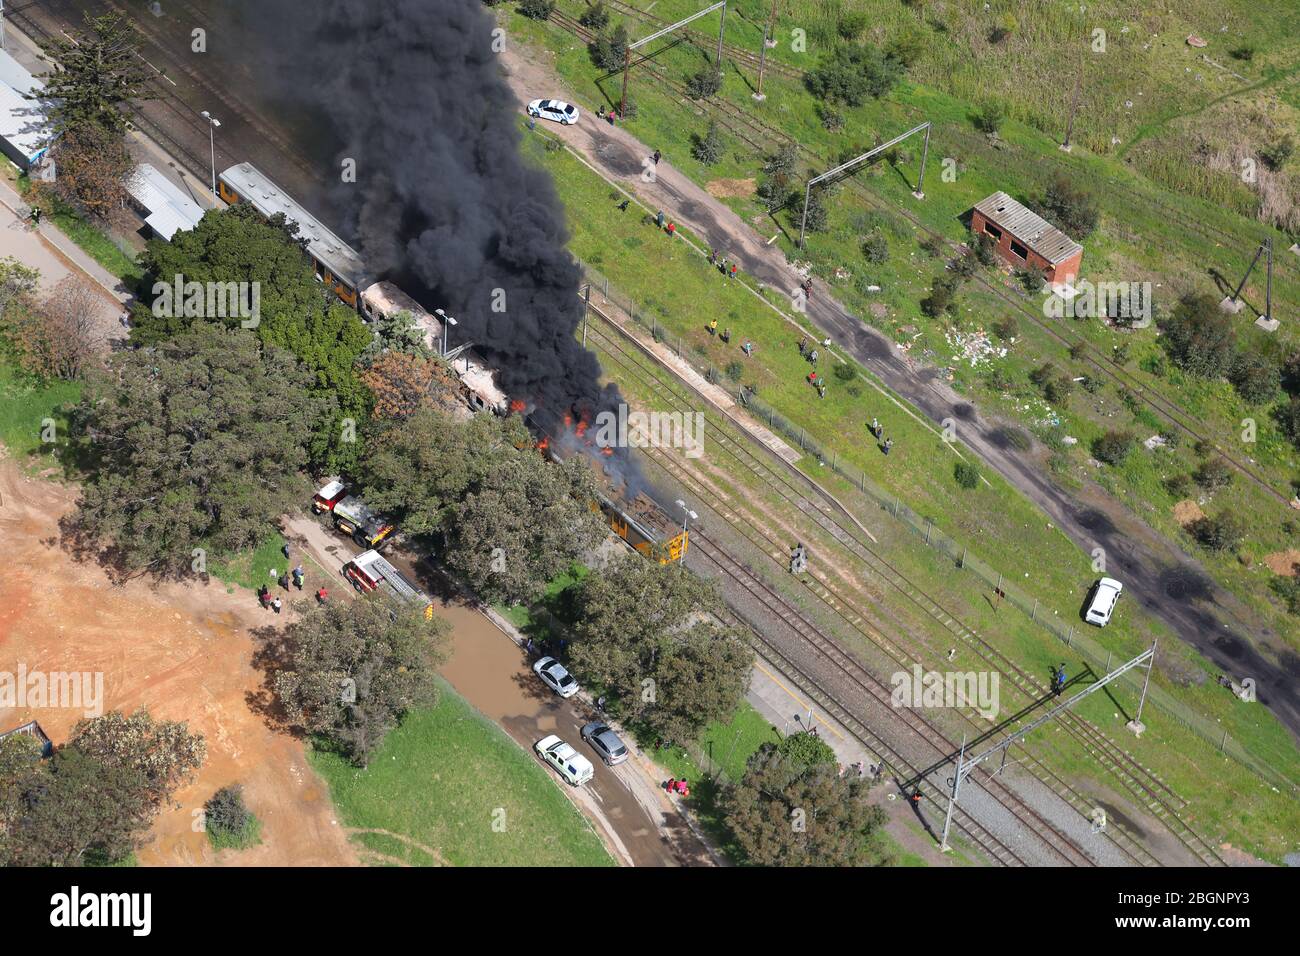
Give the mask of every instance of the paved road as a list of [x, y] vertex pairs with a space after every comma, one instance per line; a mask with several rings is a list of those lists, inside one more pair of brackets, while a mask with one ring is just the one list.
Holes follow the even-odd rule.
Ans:
[[[840, 347], [937, 425], [952, 418], [962, 441], [1040, 507], [1085, 552], [1104, 547], [1112, 570], [1125, 581], [1126, 593], [1226, 673], [1255, 677], [1260, 700], [1300, 739], [1300, 656], [1277, 634], [1264, 627], [1241, 601], [1217, 584], [1196, 559], [1142, 522], [1093, 482], [1072, 495], [1050, 480], [1045, 467], [1046, 449], [1036, 443], [1023, 450], [1008, 441], [1008, 423], [985, 414], [949, 385], [936, 368], [919, 366], [890, 340], [828, 296], [819, 282], [807, 307], [808, 318]], [[666, 156], [649, 182], [642, 175], [650, 150], [625, 128], [586, 120], [572, 127], [546, 126], [605, 176], [652, 209], [661, 209], [740, 265], [745, 273], [762, 284], [794, 294], [801, 280], [779, 247], [771, 246], [727, 206], [677, 170]], [[573, 98], [558, 81], [553, 69], [514, 43], [503, 54], [510, 83], [521, 105], [539, 95]], [[597, 106], [572, 99], [589, 112]]]
[[[592, 759], [596, 775], [585, 787], [573, 789], [556, 778], [556, 782], [595, 823], [617, 859], [634, 866], [712, 865], [714, 859], [661, 788], [650, 761], [637, 750], [628, 762], [613, 768], [606, 767], [580, 738], [579, 729], [595, 716], [594, 708], [580, 696], [564, 701], [547, 689], [531, 670], [531, 661], [515, 641], [477, 610], [446, 594], [446, 583], [423, 564], [417, 566], [411, 556], [390, 548], [384, 556], [433, 595], [443, 595], [438, 612], [452, 623], [453, 655], [441, 672], [474, 707], [498, 723], [519, 745], [532, 754], [534, 742], [554, 732]], [[333, 598], [354, 597], [352, 589], [338, 574], [342, 564], [358, 552], [353, 543], [312, 518], [298, 515], [289, 521], [290, 537], [313, 558], [307, 574], [307, 590], [315, 591], [322, 574], [329, 574], [328, 587]]]

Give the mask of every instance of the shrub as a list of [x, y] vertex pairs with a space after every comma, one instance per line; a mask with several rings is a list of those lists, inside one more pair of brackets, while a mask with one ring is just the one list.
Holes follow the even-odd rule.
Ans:
[[1237, 47], [1230, 51], [1230, 55], [1235, 59], [1243, 61], [1251, 61], [1255, 53], [1255, 47], [1248, 44]]
[[243, 848], [258, 842], [258, 827], [256, 819], [243, 803], [241, 786], [236, 784], [219, 789], [204, 806], [204, 826], [212, 844], [218, 848]]
[[744, 371], [744, 365], [739, 361], [731, 361], [726, 367], [724, 371], [727, 377], [733, 381], [739, 381]]
[[840, 16], [836, 26], [836, 31], [841, 38], [847, 41], [855, 40], [860, 37], [867, 25], [867, 17], [860, 13], [850, 13]]
[[991, 267], [995, 265], [998, 258], [995, 244], [991, 237], [982, 234], [974, 237], [971, 245], [979, 262], [986, 267]]
[[1208, 492], [1212, 492], [1230, 484], [1234, 477], [1234, 470], [1222, 458], [1213, 458], [1201, 464], [1192, 476], [1197, 484]]
[[1255, 405], [1264, 404], [1272, 400], [1280, 388], [1281, 375], [1279, 367], [1271, 360], [1256, 352], [1242, 352], [1236, 356], [1228, 373], [1229, 380], [1243, 400]]
[[1116, 466], [1122, 463], [1130, 453], [1135, 443], [1135, 437], [1128, 431], [1108, 431], [1093, 442], [1092, 449], [1094, 457], [1098, 460], [1111, 465]]
[[608, 24], [610, 17], [608, 11], [604, 5], [603, 0], [599, 0], [594, 4], [586, 9], [579, 18], [579, 23], [584, 26], [602, 32]]
[[1294, 140], [1288, 135], [1279, 138], [1259, 148], [1259, 156], [1269, 168], [1275, 171], [1281, 169], [1291, 157], [1294, 151]]
[[898, 60], [884, 56], [877, 48], [852, 46], [838, 48], [832, 56], [806, 75], [805, 83], [812, 95], [824, 102], [858, 106], [869, 96], [879, 98], [888, 93], [900, 78], [902, 66]]
[[907, 29], [889, 41], [885, 48], [886, 56], [900, 64], [904, 69], [908, 69], [920, 59], [926, 48], [926, 39], [921, 33], [912, 29]]
[[940, 275], [934, 279], [930, 295], [920, 302], [921, 310], [928, 316], [932, 318], [938, 318], [946, 312], [952, 312], [956, 310], [955, 293], [957, 284], [954, 278], [948, 276]]
[[1171, 496], [1178, 499], [1184, 499], [1190, 496], [1194, 487], [1194, 482], [1191, 476], [1185, 473], [1178, 473], [1164, 480], [1164, 487]]
[[1224, 512], [1214, 516], [1205, 516], [1193, 521], [1189, 528], [1194, 538], [1204, 547], [1213, 552], [1221, 552], [1235, 549], [1241, 543], [1246, 531], [1244, 520], [1234, 513]]
[[1081, 240], [1095, 230], [1099, 219], [1099, 211], [1095, 198], [1088, 192], [1077, 187], [1066, 177], [1058, 176], [1048, 187], [1039, 206], [1039, 213], [1073, 238]]
[[547, 20], [553, 12], [555, 5], [554, 0], [520, 0], [518, 11], [524, 16], [537, 20]]
[[853, 381], [856, 377], [856, 370], [852, 365], [846, 362], [839, 362], [834, 365], [833, 375], [838, 379], [845, 382]]
[[1032, 293], [1038, 293], [1042, 290], [1046, 283], [1045, 275], [1039, 270], [1032, 268], [1017, 269], [1016, 276], [1023, 288]]
[[1019, 328], [1017, 320], [1012, 316], [1008, 315], [995, 322], [993, 326], [993, 331], [996, 337], [1003, 341], [1009, 341], [1017, 337], [1019, 333]]
[[721, 135], [716, 121], [711, 120], [703, 137], [696, 137], [692, 147], [692, 154], [699, 161], [707, 165], [712, 165], [718, 162], [721, 157], [722, 151]]
[[824, 106], [819, 106], [818, 110], [820, 119], [823, 126], [828, 131], [835, 132], [844, 128], [845, 123], [845, 119], [842, 113]]
[[1290, 401], [1280, 406], [1274, 413], [1275, 418], [1284, 434], [1294, 444], [1296, 448], [1300, 450], [1300, 397], [1292, 397]]
[[999, 103], [990, 100], [974, 115], [973, 122], [977, 129], [993, 136], [998, 133], [1006, 117], [1005, 108]]
[[718, 93], [722, 85], [722, 73], [708, 65], [690, 77], [686, 86], [687, 95], [694, 99], [706, 99]]
[[867, 261], [876, 264], [884, 263], [889, 260], [890, 251], [887, 239], [879, 230], [874, 230], [867, 235], [862, 244], [862, 252]]
[[954, 477], [959, 486], [969, 490], [977, 487], [980, 479], [980, 474], [977, 466], [965, 461], [958, 461], [954, 467]]
[[1207, 378], [1216, 378], [1228, 371], [1234, 358], [1235, 336], [1231, 318], [1218, 309], [1218, 304], [1211, 296], [1202, 293], [1184, 295], [1178, 305], [1161, 325], [1164, 334], [1161, 338], [1162, 344], [1171, 359], [1178, 367], [1191, 374]]
[[944, 249], [944, 242], [942, 236], [935, 234], [928, 235], [920, 241], [920, 247], [925, 251], [933, 258], [939, 257], [942, 253]]

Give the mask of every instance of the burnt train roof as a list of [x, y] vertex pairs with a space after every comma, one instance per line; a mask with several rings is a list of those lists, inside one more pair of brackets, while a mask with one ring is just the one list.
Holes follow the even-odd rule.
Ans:
[[355, 289], [361, 289], [369, 283], [364, 261], [358, 252], [352, 248], [251, 163], [245, 162], [228, 168], [220, 174], [221, 180], [268, 218], [278, 213], [297, 224], [299, 236], [306, 241], [310, 254], [334, 275]]

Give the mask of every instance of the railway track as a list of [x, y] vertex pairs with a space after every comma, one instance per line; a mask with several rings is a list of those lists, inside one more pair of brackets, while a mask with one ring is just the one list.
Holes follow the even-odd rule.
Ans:
[[[1192, 416], [1175, 403], [1148, 389], [1134, 376], [1117, 365], [1082, 338], [1083, 356], [1100, 374], [1134, 396], [1177, 430], [1215, 450], [1223, 460], [1276, 502], [1289, 509], [1290, 497], [1280, 491], [1250, 466], [1229, 454], [1214, 437], [1198, 429]], [[684, 86], [675, 82], [652, 63], [642, 62], [641, 69], [696, 108], [709, 113], [740, 139], [758, 151], [767, 152], [775, 146], [794, 142], [782, 132], [723, 99], [693, 100], [687, 96]], [[1014, 294], [1004, 285], [977, 273], [973, 278], [977, 283], [1030, 321], [1067, 352], [1076, 343], [1056, 329], [1036, 311], [1028, 306], [1023, 296]], [[879, 198], [862, 184], [850, 179], [849, 185], [868, 205], [880, 212], [904, 217], [914, 230], [939, 240], [956, 255], [965, 250], [963, 243], [952, 240], [926, 225], [914, 213]], [[589, 41], [592, 34], [575, 21], [561, 14], [553, 14], [551, 18], [565, 29]], [[825, 163], [824, 158], [795, 142], [802, 155]]]
[[[811, 479], [782, 462], [775, 468], [754, 453], [741, 425], [728, 417], [731, 429], [715, 419], [712, 429], [713, 441], [742, 468], [758, 476], [767, 488], [778, 490], [785, 502], [811, 518], [840, 543], [868, 565], [875, 576], [999, 671], [1009, 676], [1028, 701], [1041, 701], [1049, 693], [1043, 684], [965, 625], [875, 550], [873, 540], [840, 504], [821, 490]], [[1172, 789], [1092, 724], [1068, 713], [1061, 724], [1089, 756], [1114, 775], [1129, 793], [1205, 863], [1220, 863], [1215, 851], [1180, 819], [1176, 813], [1187, 805]], [[900, 632], [908, 633], [908, 626], [884, 606], [874, 606], [869, 613], [823, 578], [809, 588], [816, 598], [848, 625], [907, 667], [912, 662], [898, 655], [884, 636], [865, 623], [871, 616], [891, 618]], [[620, 344], [601, 330], [596, 331], [607, 352], [628, 374], [634, 374], [662, 396], [665, 390], [652, 375], [648, 375]], [[1041, 781], [1086, 817], [1093, 804], [1035, 758]], [[787, 545], [753, 529], [752, 521], [732, 525], [775, 562], [779, 570]], [[1116, 831], [1128, 845], [1121, 848], [1132, 858], [1155, 862], [1124, 831]], [[694, 490], [704, 501], [718, 493], [697, 483]], [[700, 407], [699, 400], [684, 406], [681, 395], [668, 397], [683, 410]], [[662, 457], [657, 463], [682, 482], [681, 469], [663, 465]], [[619, 336], [627, 336], [614, 322], [609, 325]], [[645, 349], [632, 340], [641, 354]], [[907, 633], [913, 644], [917, 635]]]
[[[1095, 172], [1081, 163], [1069, 166], [1070, 177], [1075, 180], [1084, 179], [1097, 188], [1122, 191], [1133, 200], [1161, 212], [1167, 218], [1211, 241], [1228, 241], [1252, 246], [1244, 253], [1248, 256], [1258, 238], [1248, 239], [1187, 217], [1175, 207], [1124, 183]], [[606, 0], [606, 6], [660, 28], [668, 25], [668, 21], [636, 8], [621, 0]], [[950, 124], [945, 131], [961, 138], [966, 146], [988, 154], [993, 151], [985, 136]], [[790, 79], [802, 81], [807, 71], [768, 57], [765, 64], [766, 71], [776, 73]], [[758, 70], [758, 56], [747, 49], [724, 43], [724, 52], [733, 59], [753, 69]], [[1041, 157], [1026, 153], [1025, 157], [1038, 168], [1041, 182], [1060, 172], [1060, 167]], [[1292, 281], [1300, 281], [1300, 268], [1279, 257], [1275, 257], [1275, 272], [1285, 273]], [[716, 43], [713, 38], [698, 31], [688, 30], [693, 44], [707, 50], [716, 49]], [[919, 119], [924, 119], [923, 110], [900, 102], [900, 107]]]

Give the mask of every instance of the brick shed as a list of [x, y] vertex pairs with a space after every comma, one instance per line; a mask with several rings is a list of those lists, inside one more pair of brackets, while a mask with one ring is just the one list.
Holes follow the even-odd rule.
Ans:
[[983, 200], [974, 207], [971, 228], [977, 234], [985, 234], [995, 241], [999, 256], [1015, 267], [1033, 267], [1042, 272], [1047, 282], [1056, 285], [1068, 284], [1079, 274], [1083, 248], [1057, 228], [1003, 192], [997, 192]]

